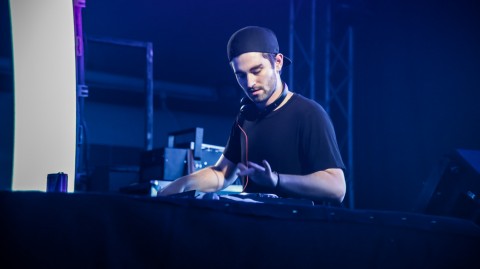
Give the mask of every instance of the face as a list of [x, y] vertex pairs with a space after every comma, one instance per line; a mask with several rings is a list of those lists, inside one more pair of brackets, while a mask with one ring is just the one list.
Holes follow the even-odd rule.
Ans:
[[275, 56], [274, 67], [267, 58], [263, 57], [262, 53], [256, 52], [247, 52], [236, 57], [230, 62], [239, 84], [247, 96], [258, 105], [262, 105], [265, 106], [273, 102], [275, 98], [272, 97], [276, 89], [281, 89], [280, 71], [283, 63], [283, 56], [279, 54]]

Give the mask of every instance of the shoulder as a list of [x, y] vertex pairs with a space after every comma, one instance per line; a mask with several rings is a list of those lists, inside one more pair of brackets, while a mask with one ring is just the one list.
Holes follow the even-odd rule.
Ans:
[[294, 94], [290, 100], [291, 106], [291, 108], [299, 113], [301, 113], [304, 115], [317, 115], [326, 116], [327, 114], [323, 107], [317, 102], [313, 100], [296, 93], [294, 93]]

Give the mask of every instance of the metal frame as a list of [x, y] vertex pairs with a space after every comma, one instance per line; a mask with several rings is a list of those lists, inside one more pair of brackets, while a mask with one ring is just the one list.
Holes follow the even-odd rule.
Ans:
[[[353, 209], [355, 207], [354, 200], [354, 172], [353, 149], [353, 54], [353, 29], [348, 25], [345, 30], [337, 25], [333, 27], [333, 19], [332, 8], [334, 4], [332, 0], [323, 1], [322, 5], [325, 21], [319, 24], [324, 29], [324, 88], [324, 101], [319, 101], [317, 96], [316, 81], [318, 76], [316, 66], [318, 61], [316, 52], [317, 44], [317, 37], [316, 0], [311, 0], [310, 8], [303, 6], [304, 2], [291, 0], [290, 5], [289, 46], [289, 55], [292, 59], [292, 69], [289, 74], [289, 83], [295, 91], [307, 93], [310, 98], [322, 104], [325, 109], [335, 122], [336, 126], [341, 128], [336, 128], [337, 137], [346, 167], [347, 197], [348, 206]], [[309, 28], [309, 52], [303, 44], [302, 40], [308, 39], [299, 32], [301, 22], [296, 19], [310, 17], [309, 27], [305, 27], [305, 21], [303, 29]], [[308, 74], [308, 86], [306, 90], [294, 80], [296, 74]], [[305, 62], [309, 72], [302, 72], [301, 67]], [[296, 50], [300, 52], [300, 58], [294, 58]], [[340, 42], [332, 38], [341, 36]], [[309, 16], [304, 13], [302, 17], [300, 12], [310, 12]]]
[[82, 176], [86, 175], [86, 159], [85, 154], [86, 126], [83, 115], [84, 113], [84, 98], [88, 96], [88, 88], [85, 84], [84, 57], [84, 45], [83, 30], [82, 11], [86, 5], [85, 0], [73, 0], [74, 18], [75, 42], [76, 66], [77, 90], [76, 121], [77, 130], [76, 145], [75, 172], [75, 186], [81, 183]]
[[88, 41], [91, 42], [103, 43], [121, 46], [145, 48], [146, 56], [145, 96], [145, 142], [144, 146], [145, 150], [153, 150], [153, 118], [154, 114], [153, 101], [153, 92], [154, 88], [153, 84], [153, 44], [150, 42], [143, 42], [132, 40], [89, 36], [85, 39], [82, 27], [82, 10], [86, 7], [85, 0], [74, 0], [74, 16], [75, 30], [76, 50], [77, 72], [77, 126], [78, 130], [77, 135], [76, 166], [76, 173], [75, 177], [76, 183], [84, 173], [86, 159], [84, 155], [84, 149], [86, 137], [86, 126], [83, 115], [84, 109], [84, 98], [88, 97], [88, 87], [85, 83], [84, 48], [84, 42]]
[[202, 151], [203, 139], [204, 129], [200, 127], [194, 127], [196, 128], [191, 128], [172, 132], [168, 133], [168, 147], [172, 148], [176, 147], [176, 143], [175, 142], [176, 138], [180, 136], [184, 136], [193, 134], [194, 138], [194, 145], [193, 150], [192, 148], [194, 154], [193, 157], [198, 160], [201, 159]]
[[90, 42], [103, 43], [121, 46], [132, 47], [145, 48], [146, 54], [146, 62], [145, 95], [146, 106], [145, 115], [146, 113], [145, 122], [145, 139], [144, 150], [153, 150], [153, 116], [154, 112], [153, 107], [153, 44], [150, 42], [144, 42], [132, 40], [124, 39], [101, 37], [89, 36], [85, 39]]
[[[289, 31], [289, 56], [292, 60], [292, 66], [290, 71], [289, 69], [289, 78], [288, 84], [297, 91], [301, 91], [303, 94], [308, 95], [311, 99], [316, 100], [316, 62], [317, 64], [316, 55], [316, 0], [311, 0], [311, 5], [309, 10], [308, 7], [303, 7], [303, 1], [290, 0]], [[308, 38], [309, 39], [309, 47], [308, 50], [303, 40], [308, 39], [302, 35], [296, 30], [300, 27], [306, 28], [309, 26], [299, 25], [303, 23], [296, 20], [305, 16], [296, 16], [301, 12], [306, 11], [310, 11], [310, 22], [309, 24], [310, 30]], [[302, 74], [308, 74], [306, 78], [300, 78], [308, 80], [308, 86], [304, 85], [297, 85], [295, 78], [295, 72]], [[302, 64], [306, 64], [308, 72], [302, 72], [298, 69]], [[299, 58], [295, 58], [297, 50], [300, 54]]]
[[[337, 132], [337, 136], [341, 150], [343, 149], [345, 164], [347, 169], [346, 173], [347, 193], [349, 207], [353, 209], [355, 207], [354, 200], [354, 174], [353, 151], [353, 59], [354, 55], [353, 46], [353, 30], [351, 26], [341, 26], [341, 22], [337, 24], [335, 30], [332, 23], [333, 19], [332, 9], [333, 7], [333, 0], [328, 0], [326, 8], [325, 67], [325, 109], [330, 115], [336, 107], [340, 114], [336, 118], [338, 124], [343, 119], [345, 127], [341, 133]], [[340, 36], [340, 40], [334, 40], [334, 36]]]

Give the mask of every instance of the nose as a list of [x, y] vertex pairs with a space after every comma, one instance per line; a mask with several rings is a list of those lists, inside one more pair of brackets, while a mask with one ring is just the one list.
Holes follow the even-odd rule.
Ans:
[[248, 74], [247, 77], [247, 85], [249, 89], [253, 88], [254, 87], [256, 83], [256, 79], [254, 75], [252, 74]]

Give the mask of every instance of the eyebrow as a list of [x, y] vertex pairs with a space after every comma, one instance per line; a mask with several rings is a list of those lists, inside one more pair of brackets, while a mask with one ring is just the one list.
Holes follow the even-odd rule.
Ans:
[[[254, 66], [248, 70], [250, 71], [264, 67], [263, 66], [263, 64], [259, 64], [255, 66]], [[246, 72], [240, 71], [236, 71], [235, 74], [242, 74]]]

